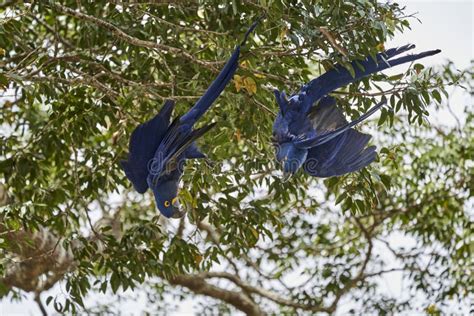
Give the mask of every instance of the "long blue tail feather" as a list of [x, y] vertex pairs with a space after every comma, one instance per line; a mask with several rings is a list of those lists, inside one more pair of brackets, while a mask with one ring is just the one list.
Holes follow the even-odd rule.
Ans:
[[247, 31], [241, 44], [236, 47], [233, 53], [219, 74], [209, 87], [204, 94], [188, 112], [181, 117], [180, 122], [191, 126], [205, 113], [225, 88], [233, 76], [238, 67], [239, 63], [240, 48], [245, 44], [249, 35], [256, 27], [263, 17], [261, 17], [253, 23]]
[[333, 91], [350, 83], [380, 71], [405, 63], [414, 61], [426, 57], [438, 54], [441, 50], [432, 50], [416, 54], [411, 54], [395, 59], [390, 58], [414, 48], [414, 45], [406, 45], [399, 48], [390, 49], [383, 53], [378, 53], [375, 61], [371, 57], [367, 57], [364, 61], [356, 60], [351, 63], [356, 76], [352, 76], [350, 72], [341, 65], [337, 65], [331, 70], [312, 80], [302, 88], [300, 93], [305, 92], [305, 103], [312, 104], [324, 96]]
[[144, 193], [148, 189], [148, 185], [146, 181], [148, 174], [148, 161], [153, 158], [156, 149], [164, 137], [168, 128], [171, 114], [175, 104], [173, 100], [167, 100], [158, 114], [150, 120], [137, 126], [132, 133], [129, 144], [129, 150], [128, 159], [120, 161], [120, 165], [132, 183], [137, 192]]

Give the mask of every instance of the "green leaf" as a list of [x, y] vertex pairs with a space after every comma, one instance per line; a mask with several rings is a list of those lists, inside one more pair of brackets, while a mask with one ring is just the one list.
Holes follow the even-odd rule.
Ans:
[[404, 74], [402, 73], [400, 74], [395, 75], [388, 77], [387, 76], [387, 80], [392, 81], [398, 81], [403, 78]]
[[336, 200], [336, 205], [340, 204], [347, 196], [347, 194], [345, 193], [343, 193], [339, 195]]
[[116, 293], [121, 283], [119, 274], [117, 272], [113, 272], [111, 276], [110, 283], [113, 293]]
[[417, 73], [420, 73], [422, 69], [423, 70], [425, 68], [422, 64], [416, 63], [413, 66], [413, 67]]
[[388, 113], [389, 112], [384, 109], [382, 109], [380, 117], [378, 122], [378, 126], [380, 126], [384, 123], [387, 118], [388, 114]]
[[48, 296], [46, 300], [46, 305], [49, 305], [53, 298], [53, 296]]
[[441, 96], [438, 90], [432, 90], [431, 93], [432, 96], [434, 97], [438, 104], [441, 104], [442, 98], [441, 100]]
[[8, 87], [8, 84], [9, 82], [7, 77], [1, 73], [0, 74], [0, 88], [4, 88]]

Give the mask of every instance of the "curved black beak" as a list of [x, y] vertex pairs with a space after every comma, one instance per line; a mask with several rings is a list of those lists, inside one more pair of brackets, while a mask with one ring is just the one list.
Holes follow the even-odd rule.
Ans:
[[180, 204], [176, 199], [173, 203], [173, 215], [170, 217], [175, 218], [182, 218], [186, 213], [186, 211], [181, 210]]

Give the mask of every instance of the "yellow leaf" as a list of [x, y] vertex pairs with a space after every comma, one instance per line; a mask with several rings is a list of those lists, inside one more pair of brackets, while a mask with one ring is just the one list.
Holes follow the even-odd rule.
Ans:
[[391, 14], [388, 15], [387, 14], [384, 20], [387, 27], [390, 31], [394, 31], [395, 29], [395, 23]]
[[256, 245], [259, 240], [259, 233], [255, 228], [251, 227], [250, 230], [255, 239], [253, 240], [249, 240], [249, 245], [253, 246], [252, 247]]
[[240, 143], [241, 137], [241, 133], [239, 129], [237, 129], [235, 133], [235, 135], [238, 143], [239, 141]]
[[326, 60], [322, 60], [324, 61], [321, 61], [321, 63], [325, 71], [329, 71], [329, 70], [333, 69], [333, 65], [330, 61]]
[[427, 307], [426, 308], [425, 310], [428, 315], [440, 315], [440, 313], [437, 307], [435, 306], [437, 305], [432, 304]]
[[5, 51], [3, 48], [0, 48], [0, 56], [4, 56], [6, 52]]
[[380, 52], [381, 52], [385, 50], [384, 43], [379, 43], [376, 47], [376, 49]]
[[247, 77], [243, 79], [243, 81], [245, 88], [250, 95], [254, 94], [257, 92], [257, 88], [256, 83], [253, 78]]
[[184, 201], [187, 206], [187, 207], [196, 208], [197, 206], [197, 201], [191, 194], [187, 189], [186, 191], [183, 187], [183, 189], [179, 190], [179, 195], [178, 197], [180, 202], [182, 202]]
[[247, 60], [243, 60], [245, 61], [242, 61], [240, 65], [242, 69], [243, 68], [247, 68], [249, 66], [249, 62]]
[[253, 75], [257, 78], [261, 79], [266, 78], [266, 76], [262, 74], [253, 73], [255, 74]]
[[239, 92], [242, 88], [242, 77], [238, 75], [234, 75], [234, 84], [237, 92]]
[[199, 265], [201, 262], [203, 258], [201, 255], [197, 254], [195, 254], [194, 258], [197, 265]]
[[259, 238], [259, 234], [257, 230], [252, 227], [251, 226], [251, 231], [254, 236], [258, 241]]
[[288, 31], [289, 30], [285, 27], [286, 28], [283, 28], [279, 35], [280, 39], [280, 42], [282, 42], [286, 35]]

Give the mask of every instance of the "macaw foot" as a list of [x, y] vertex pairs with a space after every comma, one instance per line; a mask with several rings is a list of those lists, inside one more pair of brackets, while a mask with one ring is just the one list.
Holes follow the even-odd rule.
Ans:
[[283, 172], [281, 179], [280, 177], [281, 181], [281, 182], [285, 183], [286, 182], [292, 177], [292, 173], [287, 172]]

